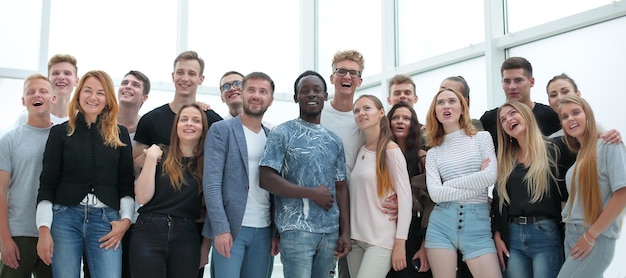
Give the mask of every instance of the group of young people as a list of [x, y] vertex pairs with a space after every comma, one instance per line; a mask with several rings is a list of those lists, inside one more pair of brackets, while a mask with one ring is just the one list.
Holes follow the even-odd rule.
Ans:
[[[469, 115], [469, 85], [461, 76], [446, 77], [431, 102], [425, 125], [420, 124], [413, 106], [417, 101], [414, 82], [406, 75], [396, 75], [389, 81], [388, 114], [380, 98], [370, 95], [355, 96], [364, 68], [364, 58], [357, 50], [338, 51], [333, 58], [330, 82], [336, 93], [329, 102], [327, 80], [315, 71], [304, 71], [294, 82], [294, 102], [299, 105], [299, 117], [274, 127], [262, 118], [273, 102], [274, 82], [265, 72], [226, 72], [220, 80], [221, 99], [230, 108], [225, 120], [196, 99], [197, 90], [204, 80], [204, 61], [193, 50], [180, 53], [173, 63], [174, 100], [139, 117], [138, 111], [151, 89], [148, 77], [134, 70], [125, 75], [116, 97], [113, 82], [104, 71], [90, 71], [78, 79], [75, 57], [56, 54], [48, 64], [49, 76], [33, 75], [25, 79], [22, 101], [27, 110], [21, 124], [0, 139], [0, 277], [23, 277], [32, 273], [40, 277], [79, 277], [82, 263], [87, 277], [202, 277], [211, 251], [210, 273], [215, 277], [271, 277], [274, 254], [281, 254], [284, 277], [468, 277], [600, 277], [612, 259], [626, 200], [626, 150], [617, 131], [600, 132], [590, 107], [568, 75], [555, 76], [547, 85], [550, 107], [530, 100], [533, 67], [524, 58], [511, 57], [500, 68], [507, 102], [474, 121]], [[487, 195], [494, 184], [493, 201]]]

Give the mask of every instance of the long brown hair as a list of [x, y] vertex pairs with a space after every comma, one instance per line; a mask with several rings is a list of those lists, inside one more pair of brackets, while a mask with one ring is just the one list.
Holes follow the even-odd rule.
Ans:
[[[377, 191], [377, 195], [381, 198], [384, 194], [393, 190], [393, 186], [390, 174], [386, 162], [386, 156], [387, 146], [392, 139], [393, 135], [390, 128], [388, 118], [383, 114], [379, 123], [380, 133], [376, 143], [376, 171]], [[362, 95], [355, 100], [355, 103], [362, 98], [370, 99], [375, 105], [378, 110], [384, 110], [383, 104], [376, 96], [370, 95]]]
[[[582, 205], [584, 209], [584, 223], [588, 225], [596, 221], [602, 211], [603, 205], [600, 189], [599, 175], [597, 167], [597, 140], [600, 135], [595, 119], [594, 114], [589, 104], [583, 98], [573, 95], [568, 95], [559, 100], [559, 107], [563, 107], [563, 104], [571, 103], [580, 106], [585, 114], [587, 123], [585, 131], [583, 135], [584, 139], [584, 144], [582, 144], [574, 137], [565, 132], [565, 140], [569, 148], [573, 151], [578, 151], [578, 156], [573, 168], [572, 182], [570, 186], [570, 196], [571, 200], [575, 200], [576, 194], [582, 197]], [[573, 201], [569, 203], [569, 211], [571, 215]], [[576, 184], [578, 190], [574, 190]]]
[[[203, 162], [204, 148], [204, 144], [208, 130], [208, 123], [206, 115], [202, 109], [196, 103], [183, 105], [176, 115], [172, 128], [170, 140], [170, 145], [165, 152], [166, 158], [162, 166], [163, 175], [169, 174], [170, 183], [172, 187], [180, 192], [181, 186], [187, 184], [183, 177], [183, 167], [187, 167], [189, 172], [198, 183], [198, 189], [199, 195], [202, 191]], [[187, 108], [194, 108], [198, 110], [202, 117], [202, 133], [193, 151], [193, 155], [188, 161], [186, 165], [184, 165], [182, 150], [179, 145], [179, 138], [177, 130], [177, 126], [179, 121], [181, 112]]]
[[97, 127], [104, 141], [104, 145], [115, 148], [123, 146], [127, 146], [119, 139], [119, 128], [117, 124], [118, 105], [114, 85], [110, 77], [106, 72], [98, 70], [88, 72], [81, 77], [74, 94], [68, 106], [68, 112], [69, 118], [68, 122], [69, 126], [67, 135], [71, 136], [74, 132], [76, 128], [76, 120], [79, 112], [85, 114], [82, 108], [79, 104], [80, 94], [83, 89], [85, 81], [90, 78], [95, 78], [101, 83], [104, 89], [106, 105], [102, 111], [98, 116], [100, 120]]
[[445, 136], [445, 132], [442, 125], [437, 118], [436, 114], [437, 96], [443, 92], [449, 91], [455, 94], [461, 105], [461, 115], [459, 119], [460, 127], [464, 130], [466, 135], [471, 136], [475, 135], [478, 131], [472, 125], [468, 106], [466, 100], [460, 93], [450, 89], [445, 88], [439, 90], [437, 94], [434, 96], [427, 114], [427, 118], [425, 131], [426, 135], [426, 145], [429, 147], [433, 147], [441, 145]]

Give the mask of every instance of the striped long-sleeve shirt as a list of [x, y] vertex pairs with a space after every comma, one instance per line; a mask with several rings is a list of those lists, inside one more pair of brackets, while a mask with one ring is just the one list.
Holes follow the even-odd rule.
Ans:
[[[490, 134], [484, 131], [479, 132], [474, 136], [468, 136], [462, 129], [446, 135], [441, 145], [431, 148], [428, 152], [426, 163], [427, 186], [431, 199], [435, 202], [486, 203], [488, 198], [488, 187], [495, 183], [497, 172], [497, 162], [493, 144]], [[488, 166], [481, 171], [481, 163], [486, 158], [490, 159]]]

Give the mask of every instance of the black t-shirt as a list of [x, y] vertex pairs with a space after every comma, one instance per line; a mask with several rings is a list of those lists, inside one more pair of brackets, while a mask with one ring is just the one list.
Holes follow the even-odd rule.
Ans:
[[[142, 116], [138, 123], [135, 135], [134, 140], [138, 142], [149, 146], [153, 144], [158, 144], [169, 145], [174, 121], [176, 115], [170, 108], [168, 103], [164, 105], [156, 108]], [[223, 119], [219, 115], [212, 110], [207, 110], [205, 113], [207, 117], [209, 128], [212, 123]]]
[[[551, 107], [540, 103], [536, 103], [532, 111], [537, 121], [539, 127], [544, 136], [548, 136], [557, 131], [561, 129], [560, 121], [558, 115]], [[480, 120], [483, 126], [484, 130], [488, 131], [491, 135], [496, 151], [498, 146], [497, 143], [497, 128], [498, 112], [498, 108], [495, 108], [484, 113]]]
[[[196, 219], [200, 217], [202, 194], [199, 194], [199, 185], [198, 180], [194, 179], [188, 171], [186, 166], [183, 166], [183, 178], [187, 184], [183, 184], [180, 191], [173, 188], [169, 179], [169, 175], [162, 175], [162, 163], [156, 164], [155, 189], [152, 199], [144, 205], [137, 211], [140, 213], [153, 213]], [[183, 158], [183, 165], [187, 164], [189, 158]], [[164, 157], [162, 161], [166, 159]]]

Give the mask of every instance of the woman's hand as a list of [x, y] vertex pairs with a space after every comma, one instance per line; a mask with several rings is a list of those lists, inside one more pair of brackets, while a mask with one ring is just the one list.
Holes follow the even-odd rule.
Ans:
[[39, 257], [46, 265], [50, 265], [52, 262], [53, 246], [54, 248], [53, 240], [49, 228], [45, 226], [41, 226], [39, 229], [39, 235], [37, 243], [37, 253]]
[[496, 231], [494, 235], [494, 241], [497, 252], [498, 257], [501, 267], [503, 271], [506, 269], [506, 265], [504, 260], [504, 256], [509, 257], [510, 257], [510, 254], [504, 242], [501, 238], [500, 232]]
[[125, 233], [128, 229], [130, 227], [131, 223], [130, 219], [125, 218], [119, 221], [111, 221], [110, 223], [112, 227], [111, 231], [97, 241], [101, 242], [99, 247], [107, 250], [113, 247], [116, 252], [121, 243], [123, 237]]
[[575, 245], [571, 248], [570, 253], [569, 255], [573, 257], [575, 259], [581, 259], [581, 260], [592, 250], [594, 245], [595, 245], [596, 240], [590, 236], [587, 235], [587, 231], [579, 239]]
[[148, 148], [143, 150], [145, 155], [146, 155], [146, 159], [151, 158], [149, 159], [153, 159], [153, 161], [158, 161], [160, 160], [163, 153], [162, 149], [157, 145], [155, 143]]
[[428, 260], [425, 247], [425, 240], [423, 240], [420, 249], [416, 252], [412, 258], [412, 260], [419, 259], [420, 261], [420, 267], [418, 271], [419, 272], [425, 272], [429, 270], [430, 269]]
[[400, 271], [407, 267], [406, 256], [405, 244], [406, 240], [396, 239], [394, 245], [392, 252], [392, 266], [395, 271]]

